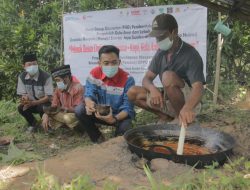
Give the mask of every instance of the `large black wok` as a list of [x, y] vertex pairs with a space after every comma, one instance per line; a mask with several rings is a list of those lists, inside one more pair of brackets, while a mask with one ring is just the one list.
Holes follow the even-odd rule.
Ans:
[[199, 125], [195, 125], [187, 127], [185, 141], [196, 141], [200, 143], [200, 145], [209, 148], [213, 152], [208, 154], [202, 155], [178, 155], [173, 151], [169, 154], [160, 153], [152, 150], [146, 150], [143, 148], [143, 142], [145, 139], [150, 140], [155, 139], [162, 140], [170, 138], [176, 138], [178, 141], [180, 131], [180, 127], [174, 124], [168, 124], [166, 125], [147, 125], [131, 129], [127, 131], [124, 135], [126, 141], [130, 150], [134, 153], [136, 153], [139, 157], [143, 157], [149, 160], [156, 158], [164, 158], [173, 161], [177, 163], [183, 163], [200, 168], [206, 165], [210, 165], [214, 162], [218, 162], [219, 164], [223, 164], [232, 153], [232, 150], [235, 144], [234, 139], [229, 135], [225, 133], [217, 131], [213, 129], [200, 127]]

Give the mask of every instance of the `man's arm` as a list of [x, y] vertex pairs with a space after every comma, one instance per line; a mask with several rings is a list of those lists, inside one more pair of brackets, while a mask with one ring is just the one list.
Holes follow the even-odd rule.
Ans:
[[187, 126], [187, 124], [193, 122], [194, 118], [195, 118], [195, 114], [193, 110], [195, 107], [200, 101], [202, 97], [203, 91], [203, 86], [202, 82], [196, 82], [192, 84], [192, 88], [189, 96], [180, 112], [179, 118], [181, 122], [183, 122], [184, 125]]
[[50, 99], [51, 98], [47, 95], [44, 96], [44, 97], [38, 100], [34, 100], [30, 101], [29, 105], [30, 103], [30, 106], [34, 106], [42, 104], [48, 102]]
[[156, 88], [153, 83], [154, 78], [155, 80], [156, 74], [151, 71], [148, 70], [143, 78], [142, 82], [142, 86], [148, 90], [148, 91], [152, 91], [150, 90]]
[[83, 91], [83, 87], [80, 83], [74, 88], [77, 88], [77, 90], [75, 94], [74, 93], [73, 102], [73, 106], [67, 109], [65, 109], [63, 110], [70, 113], [74, 113], [74, 111], [75, 107], [83, 102], [83, 95], [84, 89]]
[[143, 88], [144, 87], [150, 92], [151, 100], [150, 98], [151, 102], [150, 103], [155, 106], [160, 105], [161, 109], [163, 106], [163, 98], [161, 93], [153, 83], [153, 81], [157, 75], [151, 71], [148, 70], [145, 75], [142, 81]]

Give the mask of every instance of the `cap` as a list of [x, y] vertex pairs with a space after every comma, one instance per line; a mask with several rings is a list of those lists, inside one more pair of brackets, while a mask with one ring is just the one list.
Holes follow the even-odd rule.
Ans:
[[156, 16], [153, 21], [152, 24], [152, 30], [149, 34], [149, 36], [154, 37], [162, 36], [168, 29], [171, 33], [173, 30], [173, 29], [178, 28], [178, 25], [176, 20], [173, 15], [163, 13], [161, 14]]
[[37, 61], [35, 60], [37, 60], [36, 53], [34, 52], [27, 52], [29, 53], [25, 53], [23, 57], [23, 64], [27, 62]]
[[70, 65], [63, 65], [63, 66], [56, 68], [55, 69], [51, 71], [52, 75], [54, 78], [57, 77], [61, 77], [67, 75], [71, 75], [71, 72]]

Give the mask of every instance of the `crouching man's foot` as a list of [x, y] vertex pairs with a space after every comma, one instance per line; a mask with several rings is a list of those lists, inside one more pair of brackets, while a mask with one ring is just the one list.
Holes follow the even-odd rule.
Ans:
[[174, 118], [168, 115], [164, 115], [160, 116], [158, 121], [155, 123], [161, 125], [162, 124], [166, 124], [174, 120]]
[[102, 134], [101, 134], [99, 138], [97, 139], [96, 143], [99, 144], [103, 143], [106, 139], [105, 138]]

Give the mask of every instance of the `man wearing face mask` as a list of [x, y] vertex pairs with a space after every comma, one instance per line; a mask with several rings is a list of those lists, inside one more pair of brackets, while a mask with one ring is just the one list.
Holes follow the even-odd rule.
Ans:
[[78, 119], [75, 117], [74, 108], [78, 105], [82, 103], [83, 99], [83, 87], [77, 80], [73, 80], [71, 73], [70, 65], [65, 65], [60, 67], [53, 70], [52, 75], [56, 83], [56, 88], [54, 92], [51, 107], [45, 110], [45, 112], [42, 118], [43, 120], [42, 125], [45, 131], [48, 131], [48, 129], [56, 129], [64, 125], [65, 125], [71, 129], [75, 128], [79, 123]]
[[[182, 123], [186, 126], [194, 121], [195, 115], [200, 110], [200, 102], [203, 90], [203, 84], [205, 84], [205, 80], [203, 72], [203, 63], [201, 57], [195, 48], [183, 41], [178, 35], [178, 25], [175, 18], [172, 15], [163, 13], [155, 17], [152, 23], [152, 30], [148, 36], [155, 37], [159, 48], [153, 58], [143, 79], [142, 83], [143, 87], [136, 86], [131, 88], [128, 93], [128, 97], [136, 105], [154, 113], [160, 117], [160, 122], [162, 123], [174, 118], [174, 123]], [[163, 93], [152, 83], [158, 74], [162, 83], [164, 91]]]
[[[104, 138], [95, 123], [99, 123], [108, 125], [112, 125], [116, 127], [115, 136], [122, 135], [127, 130], [131, 128], [132, 120], [135, 116], [134, 107], [132, 103], [128, 101], [127, 92], [129, 88], [135, 84], [134, 78], [132, 77], [126, 72], [120, 68], [119, 49], [116, 47], [111, 45], [107, 45], [100, 48], [99, 53], [99, 66], [98, 66], [91, 70], [90, 75], [87, 79], [85, 87], [85, 105], [81, 105], [77, 106], [75, 110], [77, 118], [78, 118], [84, 127], [90, 138], [94, 142], [101, 143], [104, 139]], [[108, 115], [102, 116], [96, 108], [98, 104], [103, 104], [108, 105], [111, 107]]]
[[17, 90], [17, 94], [21, 96], [20, 100], [20, 104], [18, 108], [19, 113], [25, 118], [29, 125], [28, 132], [34, 132], [37, 130], [38, 124], [32, 113], [39, 113], [41, 117], [43, 113], [43, 106], [49, 104], [50, 97], [52, 96], [53, 92], [52, 78], [49, 74], [42, 70], [38, 68], [37, 58], [35, 53], [26, 53], [23, 57], [23, 67], [25, 71], [20, 74], [18, 78]]

